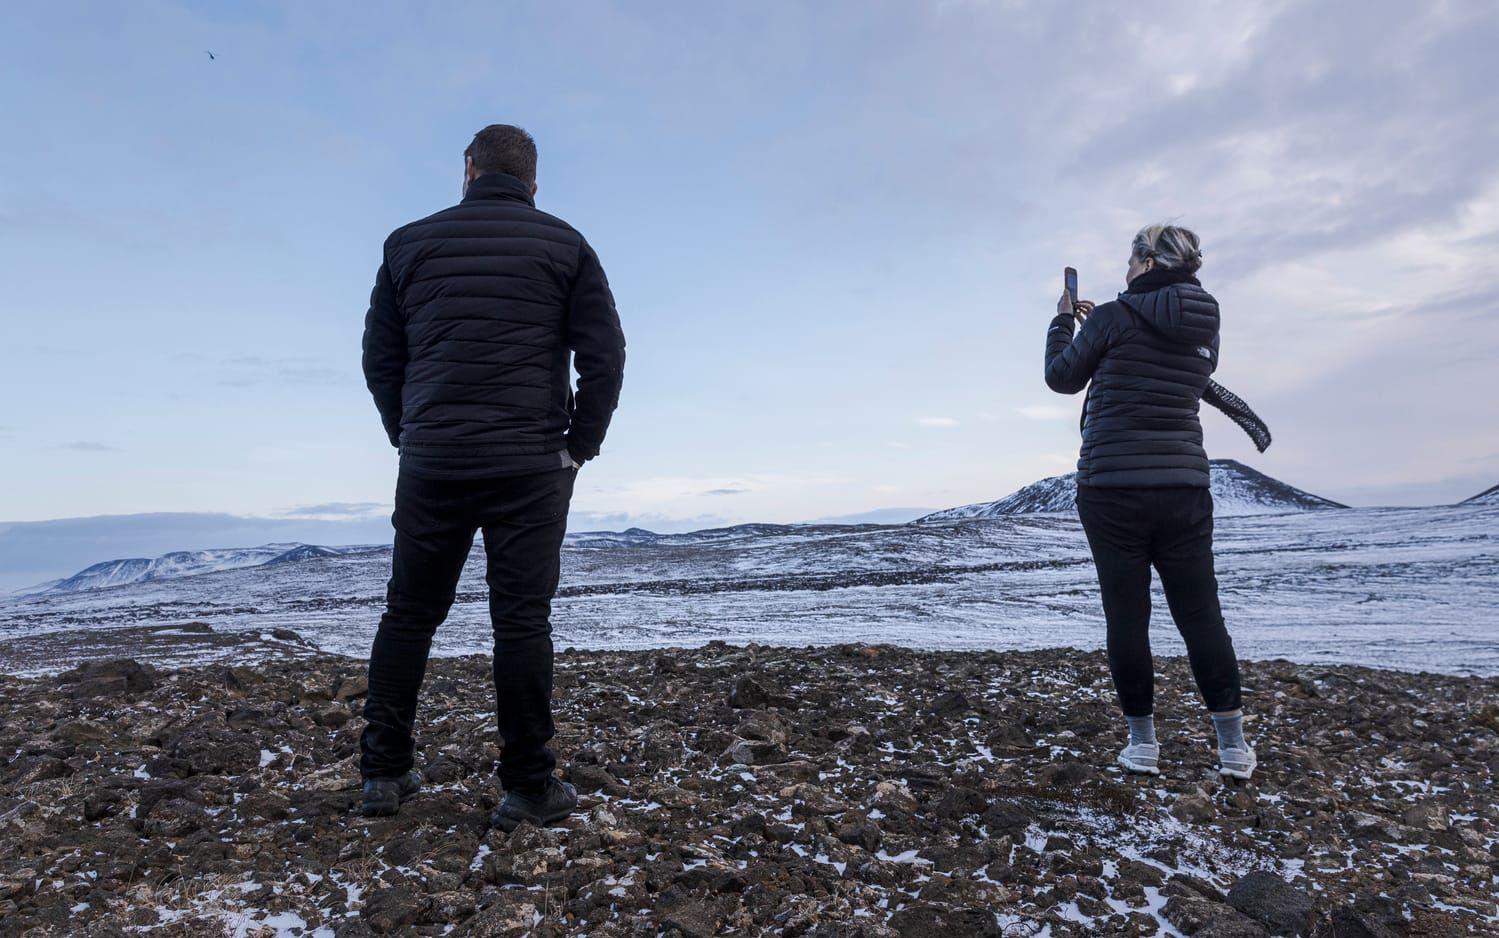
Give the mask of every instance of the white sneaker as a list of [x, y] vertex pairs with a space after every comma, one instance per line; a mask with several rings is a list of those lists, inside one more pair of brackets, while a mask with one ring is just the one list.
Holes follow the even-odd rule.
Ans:
[[1159, 744], [1128, 744], [1119, 755], [1117, 761], [1128, 772], [1155, 776], [1160, 774], [1158, 766], [1159, 758]]
[[1220, 768], [1220, 776], [1242, 780], [1249, 780], [1257, 764], [1257, 755], [1252, 747], [1244, 748], [1219, 749]]

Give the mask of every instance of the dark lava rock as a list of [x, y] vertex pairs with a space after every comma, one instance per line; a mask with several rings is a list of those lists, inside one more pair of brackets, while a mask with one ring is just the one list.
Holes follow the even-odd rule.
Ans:
[[12, 777], [15, 785], [23, 785], [36, 782], [65, 778], [73, 772], [65, 761], [51, 755], [37, 755], [35, 756], [23, 756], [7, 767], [15, 773]]
[[784, 749], [776, 743], [764, 740], [738, 739], [724, 752], [724, 757], [731, 763], [750, 765], [760, 765], [781, 763], [786, 760], [787, 755]]
[[[924, 652], [902, 649], [736, 647], [723, 644], [700, 649], [564, 652], [556, 661], [558, 770], [579, 786], [582, 810], [553, 826], [493, 832], [487, 818], [501, 796], [489, 658], [433, 658], [416, 729], [417, 764], [433, 782], [388, 820], [359, 815], [359, 721], [333, 714], [356, 714], [362, 669], [348, 659], [276, 646], [276, 661], [152, 671], [128, 663], [49, 677], [0, 679], [0, 935], [191, 935], [278, 930], [274, 916], [299, 915], [302, 934], [624, 938], [778, 934], [825, 938], [996, 935], [994, 912], [1014, 920], [1003, 934], [1139, 937], [1161, 934], [1149, 908], [1160, 898], [1176, 933], [1257, 938], [1275, 929], [1224, 902], [1230, 879], [1209, 873], [1227, 857], [1259, 856], [1267, 869], [1297, 863], [1305, 890], [1259, 916], [1311, 909], [1312, 938], [1425, 938], [1486, 933], [1499, 866], [1499, 820], [1491, 798], [1499, 760], [1499, 680], [1243, 661], [1247, 687], [1256, 687], [1256, 734], [1277, 747], [1251, 786], [1207, 785], [1213, 758], [1195, 714], [1163, 715], [1162, 729], [1183, 741], [1173, 771], [1153, 780], [1126, 779], [1113, 764], [1117, 710], [1103, 675], [1103, 655], [1078, 651]], [[1162, 686], [1187, 692], [1192, 678], [1185, 659], [1159, 658]], [[1195, 797], [1211, 804], [1213, 816], [1184, 830], [1170, 810]], [[1276, 672], [1308, 673], [1319, 696], [1283, 694]], [[968, 706], [932, 720], [932, 704], [960, 693]], [[91, 675], [113, 686], [107, 697], [74, 693]], [[727, 707], [728, 690], [748, 674], [740, 689], [754, 707]], [[1245, 909], [1256, 879], [1247, 876], [1234, 893]]]
[[427, 908], [428, 898], [414, 886], [404, 883], [376, 889], [366, 898], [364, 906], [360, 913], [362, 920], [377, 934], [394, 933], [416, 920]]
[[236, 774], [248, 771], [259, 764], [260, 748], [254, 737], [242, 732], [228, 729], [204, 728], [189, 731], [179, 738], [172, 747], [172, 756], [183, 764], [188, 772], [194, 774]]
[[1092, 767], [1080, 762], [1069, 761], [1049, 764], [1041, 768], [1036, 777], [1039, 784], [1058, 789], [1072, 789], [1091, 778], [1096, 774]]
[[144, 665], [132, 659], [117, 659], [98, 662], [89, 662], [58, 675], [57, 682], [69, 688], [71, 695], [78, 698], [135, 695], [149, 690], [157, 684], [157, 670], [149, 665]]
[[530, 938], [537, 933], [535, 922], [537, 910], [533, 904], [499, 901], [487, 906], [461, 924], [453, 933], [462, 938]]
[[674, 928], [686, 938], [714, 938], [719, 934], [720, 918], [713, 906], [704, 901], [694, 898], [687, 898], [672, 902], [666, 907], [661, 917], [662, 926]]
[[1377, 917], [1360, 910], [1346, 907], [1334, 909], [1325, 924], [1317, 929], [1314, 933], [1318, 938], [1398, 938], [1402, 934], [1393, 926], [1385, 923]]
[[1009, 750], [1030, 748], [1035, 744], [1023, 726], [1015, 722], [1007, 722], [996, 725], [989, 733], [986, 738], [986, 745], [992, 749]]
[[1307, 893], [1285, 881], [1281, 876], [1269, 871], [1254, 871], [1239, 879], [1228, 892], [1228, 903], [1236, 909], [1266, 926], [1277, 934], [1300, 936], [1307, 933], [1312, 923], [1313, 901]]
[[182, 837], [202, 828], [209, 817], [202, 806], [194, 802], [178, 798], [172, 798], [158, 802], [141, 822], [141, 831], [148, 836], [173, 837]]
[[903, 908], [890, 916], [889, 925], [902, 938], [955, 938], [959, 936], [975, 936], [979, 938], [998, 938], [1001, 933], [993, 913], [981, 908], [950, 909], [934, 905], [911, 905]]
[[369, 691], [368, 679], [366, 675], [356, 675], [342, 679], [333, 693], [333, 698], [338, 701], [345, 702], [367, 696]]
[[1270, 934], [1263, 925], [1236, 911], [1230, 910], [1213, 917], [1194, 933], [1194, 938], [1269, 938]]
[[1212, 820], [1217, 815], [1217, 810], [1211, 799], [1201, 792], [1194, 792], [1178, 799], [1171, 807], [1171, 814], [1179, 820], [1190, 823], [1204, 823]]
[[742, 675], [734, 682], [727, 701], [731, 707], [738, 709], [760, 709], [770, 704], [771, 694], [769, 690], [751, 675]]
[[992, 836], [1003, 834], [1020, 834], [1027, 828], [1033, 819], [1033, 812], [1012, 801], [1001, 801], [990, 804], [984, 811], [981, 820]]
[[835, 830], [835, 836], [843, 843], [858, 846], [869, 852], [877, 850], [882, 842], [883, 834], [875, 823], [865, 819], [839, 825]]
[[962, 691], [951, 691], [937, 698], [929, 708], [928, 713], [931, 718], [943, 718], [963, 713], [973, 709], [973, 704]]

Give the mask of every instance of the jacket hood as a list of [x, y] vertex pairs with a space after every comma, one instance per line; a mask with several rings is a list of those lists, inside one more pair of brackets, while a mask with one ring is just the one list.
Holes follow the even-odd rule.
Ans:
[[1119, 295], [1118, 301], [1136, 313], [1144, 322], [1169, 339], [1189, 344], [1210, 346], [1214, 344], [1219, 332], [1220, 314], [1217, 301], [1194, 278], [1185, 278], [1158, 286], [1139, 282], [1150, 275], [1145, 273], [1126, 292]]

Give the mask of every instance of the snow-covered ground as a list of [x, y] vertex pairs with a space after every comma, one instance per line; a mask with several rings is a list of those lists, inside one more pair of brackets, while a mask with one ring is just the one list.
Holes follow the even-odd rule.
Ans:
[[[796, 645], [861, 641], [934, 648], [1100, 647], [1104, 627], [1086, 544], [1074, 515], [1058, 513], [896, 526], [751, 526], [697, 534], [575, 537], [564, 551], [563, 585], [553, 611], [559, 647], [621, 648], [700, 644], [715, 639]], [[1218, 519], [1218, 565], [1228, 622], [1241, 657], [1348, 663], [1451, 673], [1499, 674], [1499, 505], [1467, 504], [1434, 508], [1352, 509], [1229, 516]], [[328, 651], [365, 655], [380, 612], [389, 565], [388, 549], [41, 597], [0, 599], [0, 642], [34, 633], [206, 620], [218, 631], [292, 629]], [[470, 558], [453, 613], [437, 635], [436, 654], [471, 654], [490, 645], [481, 549]], [[1159, 594], [1155, 650], [1174, 655], [1183, 651]]]

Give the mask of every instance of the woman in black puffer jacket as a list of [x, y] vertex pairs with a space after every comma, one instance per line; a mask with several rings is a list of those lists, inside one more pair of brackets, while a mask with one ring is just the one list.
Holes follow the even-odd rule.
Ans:
[[[1200, 241], [1191, 230], [1155, 224], [1139, 231], [1132, 246], [1125, 293], [1100, 306], [1063, 294], [1046, 340], [1045, 379], [1053, 390], [1071, 395], [1090, 385], [1084, 407], [1077, 505], [1097, 568], [1107, 625], [1108, 661], [1131, 736], [1118, 761], [1129, 771], [1158, 774], [1159, 750], [1153, 728], [1153, 672], [1149, 640], [1151, 567], [1159, 573], [1172, 615], [1184, 639], [1195, 678], [1218, 731], [1221, 774], [1248, 779], [1256, 765], [1255, 751], [1243, 740], [1239, 668], [1219, 605], [1212, 550], [1213, 508], [1209, 485], [1209, 468], [1198, 411], [1219, 357], [1219, 307], [1194, 276], [1201, 265]], [[1074, 320], [1084, 323], [1074, 336]]]

